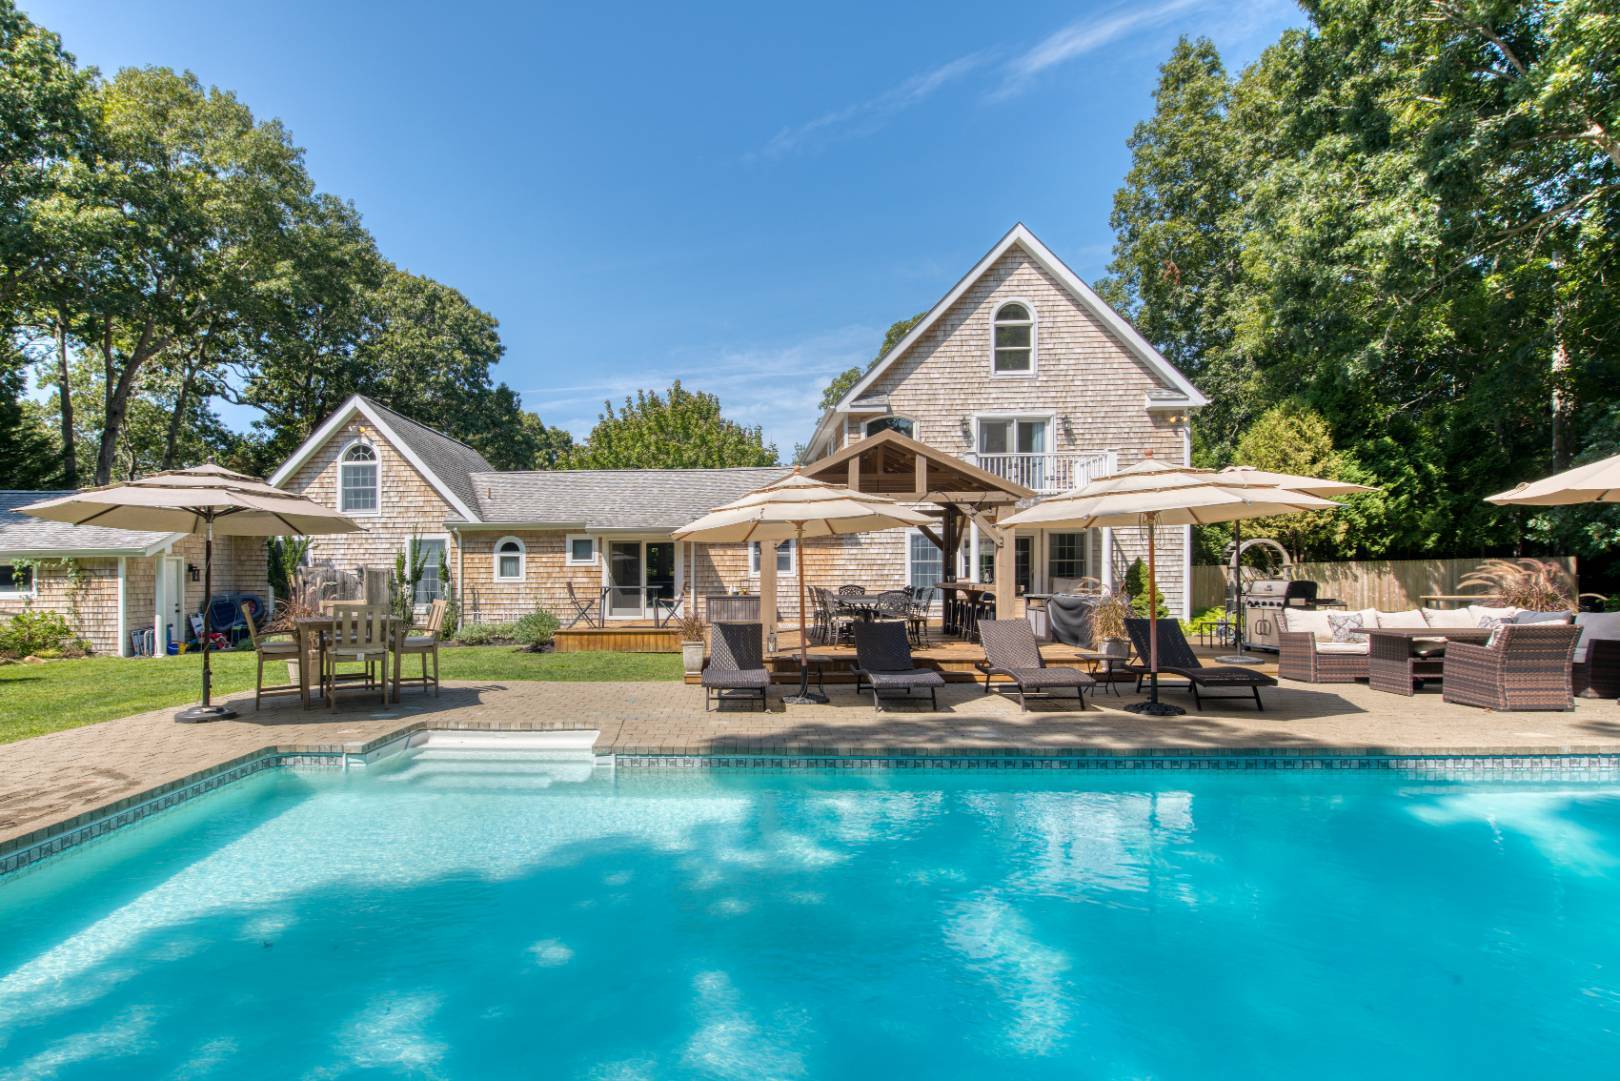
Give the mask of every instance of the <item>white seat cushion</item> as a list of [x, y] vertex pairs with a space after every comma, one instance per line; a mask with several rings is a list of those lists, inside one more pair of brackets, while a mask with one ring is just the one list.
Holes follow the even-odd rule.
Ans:
[[1512, 606], [1497, 606], [1469, 605], [1467, 610], [1474, 618], [1475, 626], [1485, 626], [1483, 621], [1489, 617], [1504, 622], [1520, 613], [1520, 608]]
[[1321, 654], [1338, 654], [1361, 655], [1369, 653], [1370, 644], [1367, 640], [1357, 642], [1337, 642], [1329, 641], [1316, 643], [1316, 651]]
[[1310, 610], [1291, 608], [1283, 610], [1283, 625], [1287, 631], [1309, 633], [1313, 634], [1318, 643], [1332, 641], [1333, 633], [1327, 610]]
[[1404, 628], [1425, 628], [1429, 625], [1422, 612], [1416, 609], [1396, 612], [1379, 612], [1378, 617], [1378, 627], [1383, 628], [1399, 629]]
[[294, 655], [298, 653], [299, 647], [297, 641], [283, 640], [261, 640], [257, 651], [267, 655]]
[[1471, 614], [1467, 608], [1447, 609], [1426, 608], [1421, 611], [1428, 626], [1440, 628], [1465, 628], [1478, 626], [1478, 619]]

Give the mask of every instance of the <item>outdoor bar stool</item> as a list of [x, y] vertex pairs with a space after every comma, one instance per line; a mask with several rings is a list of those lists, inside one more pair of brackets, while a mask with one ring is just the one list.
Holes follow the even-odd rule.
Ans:
[[[440, 636], [448, 605], [447, 601], [441, 598], [432, 602], [423, 635], [403, 635], [397, 645], [394, 664], [394, 678], [396, 699], [402, 684], [420, 684], [425, 692], [431, 681], [434, 697], [438, 697], [440, 688], [439, 667], [439, 654]], [[407, 655], [420, 655], [422, 672], [420, 677], [401, 677], [403, 658]], [[432, 674], [430, 679], [428, 672], [428, 661], [430, 654], [432, 659]]]

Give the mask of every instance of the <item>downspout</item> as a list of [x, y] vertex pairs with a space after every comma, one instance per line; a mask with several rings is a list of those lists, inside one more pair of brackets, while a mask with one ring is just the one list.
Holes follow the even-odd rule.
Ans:
[[460, 620], [464, 622], [467, 618], [467, 613], [464, 596], [465, 592], [465, 548], [463, 535], [458, 527], [451, 525], [451, 533], [455, 538], [457, 549], [457, 566], [454, 593]]
[[118, 610], [116, 623], [119, 646], [119, 656], [124, 657], [132, 656], [133, 652], [129, 638], [126, 587], [127, 562], [125, 557], [118, 558], [117, 596]]

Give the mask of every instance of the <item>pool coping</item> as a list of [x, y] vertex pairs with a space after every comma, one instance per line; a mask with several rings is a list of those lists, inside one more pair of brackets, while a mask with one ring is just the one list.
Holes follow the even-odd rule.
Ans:
[[[1039, 747], [1024, 745], [942, 747], [874, 741], [832, 745], [820, 741], [786, 742], [755, 738], [704, 739], [705, 746], [619, 745], [603, 732], [592, 749], [598, 760], [629, 770], [694, 769], [745, 770], [828, 769], [868, 770], [906, 768], [1135, 771], [1396, 770], [1439, 778], [1489, 774], [1554, 773], [1564, 775], [1620, 768], [1620, 751], [1612, 745], [1586, 745], [1446, 748], [1313, 746], [1257, 747]], [[349, 769], [365, 766], [409, 746], [413, 737], [430, 732], [533, 733], [538, 728], [495, 724], [458, 724], [425, 718], [405, 723], [366, 741], [342, 743], [271, 744], [0, 841], [0, 878], [269, 768]], [[546, 731], [590, 731], [547, 726]]]

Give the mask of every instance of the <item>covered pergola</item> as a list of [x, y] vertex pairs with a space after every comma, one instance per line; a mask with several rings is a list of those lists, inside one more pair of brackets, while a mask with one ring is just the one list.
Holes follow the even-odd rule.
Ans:
[[824, 482], [842, 484], [855, 491], [878, 494], [909, 503], [933, 505], [923, 511], [938, 519], [937, 527], [918, 527], [941, 550], [944, 581], [957, 581], [955, 556], [966, 528], [975, 524], [994, 547], [994, 591], [998, 614], [1005, 618], [1013, 612], [1016, 596], [1015, 548], [1012, 530], [999, 527], [998, 520], [1014, 512], [1019, 502], [1035, 499], [1036, 492], [891, 430], [854, 442], [838, 452], [804, 467], [805, 475]]

